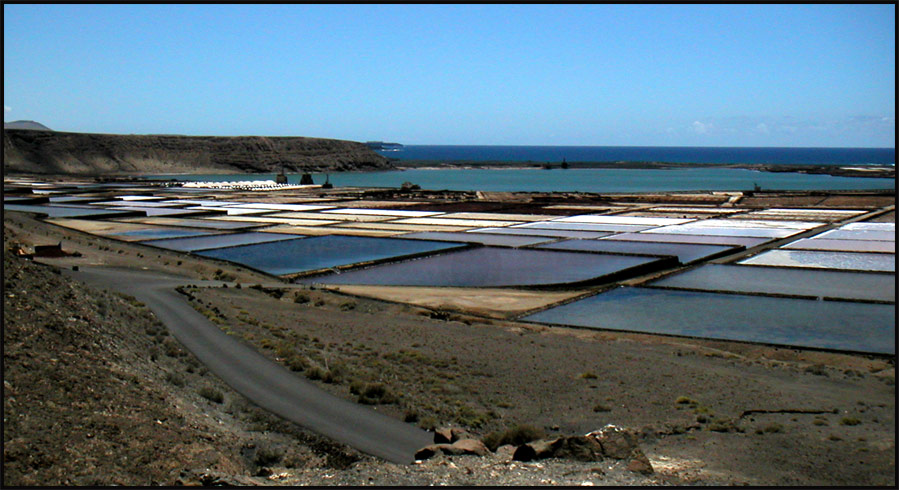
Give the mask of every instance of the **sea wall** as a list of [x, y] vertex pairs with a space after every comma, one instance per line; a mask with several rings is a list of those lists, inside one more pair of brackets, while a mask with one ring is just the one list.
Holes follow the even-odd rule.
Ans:
[[4, 129], [3, 148], [4, 173], [100, 176], [172, 173], [274, 173], [284, 169], [288, 172], [314, 172], [387, 169], [392, 167], [388, 160], [359, 142], [318, 138], [242, 136], [234, 137], [161, 135], [120, 135], [8, 129]]

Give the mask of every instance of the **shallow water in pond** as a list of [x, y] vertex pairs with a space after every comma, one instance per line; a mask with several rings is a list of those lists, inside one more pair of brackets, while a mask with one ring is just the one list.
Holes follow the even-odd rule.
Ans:
[[549, 244], [539, 245], [535, 248], [566, 250], [605, 252], [632, 254], [661, 255], [676, 256], [681, 264], [686, 264], [709, 257], [736, 250], [735, 247], [714, 245], [688, 244], [649, 242], [621, 241], [609, 239], [602, 240], [571, 240]]
[[732, 294], [623, 287], [525, 317], [526, 321], [604, 329], [766, 343], [770, 344], [888, 354], [895, 354], [895, 305], [783, 298]]
[[872, 271], [895, 272], [895, 254], [873, 253], [825, 251], [797, 250], [787, 250], [779, 249], [766, 252], [739, 262], [741, 264], [771, 266], [816, 268], [850, 270]]
[[649, 285], [670, 288], [697, 289], [711, 291], [745, 292], [833, 298], [852, 300], [895, 301], [895, 276], [891, 274], [773, 267], [751, 267], [736, 265], [708, 264], [685, 272], [671, 275], [651, 283]]
[[312, 279], [303, 282], [318, 282], [328, 284], [353, 284], [425, 286], [484, 287], [562, 284], [591, 280], [618, 273], [626, 274], [629, 268], [635, 274], [638, 270], [669, 262], [659, 262], [659, 258], [527, 249], [516, 249], [492, 247], [480, 247], [467, 250], [393, 264], [389, 264]]
[[454, 243], [418, 240], [330, 235], [232, 247], [206, 250], [198, 252], [199, 255], [236, 262], [275, 275], [282, 275], [385, 259], [398, 258], [422, 253], [442, 251], [461, 246]]
[[247, 233], [223, 234], [211, 236], [154, 240], [145, 241], [144, 244], [172, 250], [185, 251], [194, 251], [235, 246], [284, 240], [296, 238], [294, 236], [272, 233], [251, 232]]
[[3, 207], [4, 211], [17, 211], [46, 214], [51, 218], [103, 217], [108, 217], [134, 215], [136, 211], [118, 210], [114, 210], [102, 208], [72, 207], [49, 205], [45, 206], [41, 205], [10, 204], [4, 203]]
[[207, 235], [214, 233], [210, 231], [193, 230], [185, 229], [155, 229], [146, 229], [122, 232], [112, 234], [115, 236], [149, 239], [164, 238], [172, 238], [187, 237]]
[[780, 247], [786, 249], [814, 250], [831, 251], [868, 252], [895, 253], [895, 241], [863, 240], [849, 240], [837, 239], [818, 238], [814, 239], [801, 239]]
[[707, 244], [743, 246], [749, 248], [771, 240], [767, 238], [751, 237], [738, 237], [714, 235], [695, 235], [663, 234], [659, 233], [655, 234], [639, 233], [624, 233], [607, 237], [606, 239], [611, 239], [625, 241], [656, 242], [663, 243], [682, 243]]
[[473, 243], [479, 243], [485, 245], [513, 247], [519, 247], [551, 242], [554, 238], [527, 236], [476, 233], [451, 232], [422, 232], [406, 234], [398, 238], [411, 239], [426, 239], [442, 241], [449, 241]]

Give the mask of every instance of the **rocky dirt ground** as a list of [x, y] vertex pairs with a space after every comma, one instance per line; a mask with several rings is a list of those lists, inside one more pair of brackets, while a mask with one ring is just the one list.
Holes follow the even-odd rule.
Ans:
[[[320, 290], [255, 287], [271, 279], [247, 270], [44, 225], [14, 212], [4, 218], [4, 485], [168, 485], [196, 483], [319, 485], [625, 485], [682, 484], [719, 485], [895, 485], [895, 359], [654, 336], [544, 327], [368, 299]], [[647, 475], [628, 470], [625, 459], [585, 462], [555, 459], [527, 462], [512, 461], [508, 446], [486, 456], [438, 456], [414, 465], [393, 465], [329, 442], [256, 408], [209, 373], [174, 341], [148, 310], [132, 299], [70, 281], [46, 265], [31, 263], [8, 252], [13, 244], [57, 243], [84, 254], [57, 265], [101, 263], [163, 269], [200, 279], [218, 277], [242, 283], [240, 288], [185, 288], [185, 298], [223, 329], [325, 389], [423, 427], [458, 426], [482, 438], [524, 424], [546, 435], [581, 434], [612, 424], [634, 431], [655, 472]]]

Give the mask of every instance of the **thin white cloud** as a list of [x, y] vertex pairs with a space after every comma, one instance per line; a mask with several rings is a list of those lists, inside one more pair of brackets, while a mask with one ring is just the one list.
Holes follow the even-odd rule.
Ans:
[[711, 124], [705, 124], [699, 121], [694, 121], [691, 126], [692, 130], [698, 134], [706, 134], [711, 127]]
[[4, 112], [6, 113], [11, 111], [13, 109], [9, 106], [4, 105]]
[[770, 132], [768, 127], [766, 123], [761, 123], [756, 126], [756, 130], [760, 133], [765, 134], [769, 134]]

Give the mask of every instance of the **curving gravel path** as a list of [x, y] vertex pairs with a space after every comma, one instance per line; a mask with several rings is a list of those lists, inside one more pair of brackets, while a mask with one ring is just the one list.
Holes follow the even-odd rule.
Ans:
[[202, 315], [193, 309], [174, 288], [180, 285], [204, 283], [157, 273], [118, 268], [84, 267], [79, 271], [64, 271], [68, 276], [134, 296], [148, 306], [179, 341], [213, 372], [234, 389], [258, 405], [308, 429], [346, 444], [363, 452], [400, 464], [411, 463], [417, 450], [433, 442], [431, 434], [411, 425], [327, 393], [226, 334]]

